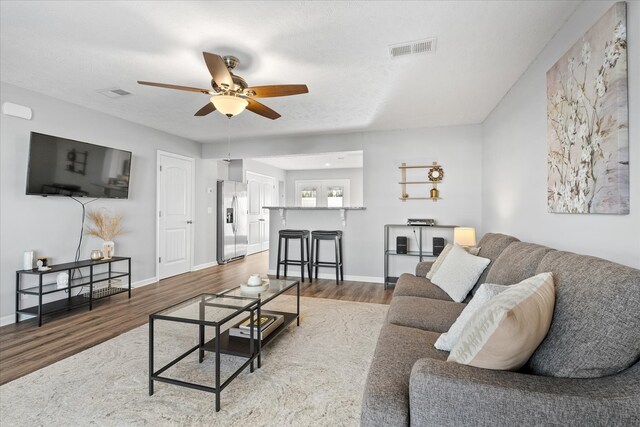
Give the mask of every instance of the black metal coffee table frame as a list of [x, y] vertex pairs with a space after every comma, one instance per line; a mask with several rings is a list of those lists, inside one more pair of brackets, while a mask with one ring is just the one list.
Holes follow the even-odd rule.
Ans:
[[[250, 366], [250, 372], [254, 372], [254, 360], [260, 356], [261, 344], [255, 345], [258, 333], [254, 329], [254, 312], [260, 319], [261, 311], [260, 299], [226, 295], [202, 294], [197, 297], [181, 302], [149, 316], [149, 396], [154, 394], [154, 381], [158, 381], [190, 388], [215, 394], [216, 398], [215, 403], [217, 413], [220, 409], [220, 392], [248, 366]], [[220, 327], [227, 322], [247, 311], [250, 312], [251, 324], [250, 329], [249, 352], [235, 355], [249, 359], [243, 364], [221, 384], [220, 371], [221, 339], [212, 339], [213, 345], [205, 346], [205, 326], [215, 327], [215, 338], [221, 337]], [[199, 325], [199, 344], [191, 348], [156, 371], [154, 371], [154, 320], [162, 320]], [[199, 364], [204, 360], [205, 351], [211, 351], [215, 353], [215, 387], [207, 386], [162, 376], [161, 374], [195, 351], [199, 351]], [[200, 308], [200, 320], [184, 318], [159, 313], [181, 305], [190, 300], [195, 300], [201, 297]], [[210, 321], [204, 320], [204, 309], [208, 306], [236, 310], [227, 316], [217, 321]], [[235, 299], [245, 299], [250, 302], [243, 306], [235, 306], [213, 303], [219, 297]]]

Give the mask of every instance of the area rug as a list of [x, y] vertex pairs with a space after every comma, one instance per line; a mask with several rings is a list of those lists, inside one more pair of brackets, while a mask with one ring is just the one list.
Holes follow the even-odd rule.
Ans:
[[[263, 350], [263, 366], [251, 374], [247, 368], [221, 393], [221, 412], [215, 412], [213, 394], [162, 383], [155, 383], [155, 394], [148, 397], [148, 326], [144, 325], [85, 351], [4, 385], [0, 387], [0, 424], [7, 426], [20, 425], [82, 426], [177, 425], [200, 426], [359, 426], [361, 400], [368, 369], [388, 306], [384, 305], [301, 297], [301, 324], [298, 328], [294, 323]], [[182, 353], [197, 342], [197, 326], [155, 321], [156, 368]], [[166, 376], [209, 385], [214, 385], [214, 357], [211, 353], [202, 364], [198, 364], [196, 352], [165, 372]], [[239, 364], [242, 359], [223, 355], [221, 363], [223, 381]], [[295, 310], [295, 297], [282, 296], [272, 302], [271, 308]]]

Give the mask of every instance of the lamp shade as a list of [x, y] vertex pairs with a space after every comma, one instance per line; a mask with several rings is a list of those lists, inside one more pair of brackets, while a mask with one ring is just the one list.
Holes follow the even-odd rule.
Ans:
[[230, 117], [240, 114], [244, 110], [248, 103], [245, 99], [235, 96], [227, 95], [219, 95], [211, 97], [211, 101], [218, 111]]
[[470, 247], [476, 245], [476, 241], [475, 228], [471, 227], [455, 227], [454, 230], [454, 243], [464, 247]]

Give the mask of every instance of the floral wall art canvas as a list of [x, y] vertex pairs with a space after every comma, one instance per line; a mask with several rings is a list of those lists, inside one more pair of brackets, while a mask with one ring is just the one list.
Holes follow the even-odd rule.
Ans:
[[549, 212], [562, 213], [629, 214], [629, 179], [626, 10], [626, 3], [615, 3], [609, 11], [547, 72], [547, 93], [548, 189], [547, 193]]

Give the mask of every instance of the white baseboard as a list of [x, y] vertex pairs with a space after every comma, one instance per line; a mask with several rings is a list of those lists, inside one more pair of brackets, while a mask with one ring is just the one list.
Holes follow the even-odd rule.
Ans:
[[[354, 281], [376, 283], [384, 283], [383, 278], [379, 277], [368, 276], [344, 275], [344, 280], [350, 281]], [[320, 273], [319, 271], [318, 278], [323, 279], [335, 280], [335, 273]], [[300, 269], [289, 268], [287, 272], [291, 275], [288, 277], [292, 277], [300, 276]], [[269, 270], [267, 274], [276, 276], [276, 270]], [[281, 273], [284, 271], [281, 269]]]
[[197, 271], [215, 266], [219, 265], [218, 264], [216, 261], [212, 262], [201, 264], [194, 266], [193, 265], [192, 271]]
[[11, 314], [11, 315], [4, 316], [0, 318], [0, 327], [3, 326], [15, 323], [15, 314]]
[[158, 281], [157, 277], [153, 277], [145, 279], [135, 282], [134, 281], [131, 285], [132, 289], [137, 288], [139, 288], [148, 285], [157, 283]]

